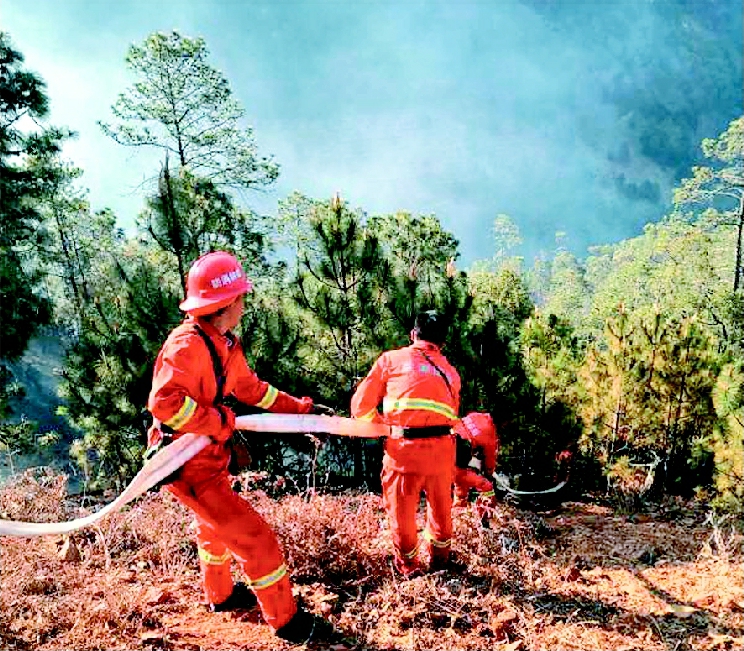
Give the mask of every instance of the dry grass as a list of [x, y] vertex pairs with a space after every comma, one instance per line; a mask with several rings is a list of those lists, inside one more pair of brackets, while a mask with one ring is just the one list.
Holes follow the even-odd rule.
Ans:
[[[469, 510], [456, 509], [454, 548], [459, 570], [439, 572], [401, 581], [391, 570], [389, 536], [379, 497], [369, 494], [334, 496], [314, 494], [284, 496], [275, 501], [260, 489], [246, 495], [274, 526], [283, 543], [299, 596], [315, 611], [326, 615], [368, 649], [650, 649], [744, 649], [744, 552], [741, 535], [734, 522], [713, 520], [693, 505], [672, 502], [650, 514], [626, 516], [593, 504], [569, 503], [541, 516], [500, 504], [488, 530]], [[201, 603], [197, 563], [188, 513], [167, 495], [150, 495], [96, 527], [73, 535], [72, 551], [63, 539], [2, 539], [0, 546], [0, 647], [11, 649], [285, 649], [256, 615], [209, 614]], [[67, 498], [63, 477], [30, 471], [0, 488], [1, 517], [41, 521], [79, 516], [79, 501]]]

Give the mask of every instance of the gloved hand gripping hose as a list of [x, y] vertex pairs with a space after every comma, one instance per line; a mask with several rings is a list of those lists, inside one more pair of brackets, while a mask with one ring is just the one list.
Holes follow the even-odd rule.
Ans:
[[336, 416], [336, 411], [332, 408], [322, 404], [316, 403], [313, 406], [311, 413], [315, 415], [332, 416]]

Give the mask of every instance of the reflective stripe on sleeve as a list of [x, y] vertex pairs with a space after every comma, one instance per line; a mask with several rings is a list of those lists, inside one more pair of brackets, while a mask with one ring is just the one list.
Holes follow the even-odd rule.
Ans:
[[275, 584], [283, 578], [287, 573], [287, 568], [285, 564], [283, 564], [272, 572], [264, 576], [254, 580], [249, 580], [249, 587], [254, 590], [258, 590], [265, 589]]
[[451, 546], [451, 539], [444, 541], [440, 541], [435, 539], [431, 533], [427, 529], [424, 532], [424, 537], [433, 547], [438, 548], [446, 548]]
[[278, 390], [269, 384], [265, 394], [263, 397], [255, 406], [263, 409], [267, 409], [273, 405], [277, 398], [279, 393]]
[[431, 400], [412, 398], [406, 398], [392, 399], [386, 398], [383, 402], [383, 412], [387, 414], [393, 411], [418, 410], [431, 412], [442, 415], [452, 420], [457, 420], [457, 415], [452, 406]]
[[493, 490], [489, 490], [487, 491], [480, 492], [479, 491], [478, 496], [484, 498], [491, 498], [495, 496], [495, 492]]
[[231, 560], [231, 554], [229, 550], [222, 555], [218, 556], [213, 554], [202, 548], [198, 548], [198, 556], [202, 562], [208, 565], [221, 565]]
[[163, 423], [172, 429], [177, 431], [184, 427], [194, 414], [197, 407], [197, 403], [190, 396], [186, 396], [182, 405], [178, 412], [171, 418]]

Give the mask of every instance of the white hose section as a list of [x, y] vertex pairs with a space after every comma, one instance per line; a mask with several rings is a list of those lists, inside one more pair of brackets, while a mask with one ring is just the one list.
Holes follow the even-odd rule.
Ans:
[[259, 432], [321, 434], [329, 434], [349, 437], [378, 438], [390, 435], [390, 426], [337, 416], [312, 415], [277, 414], [257, 414], [236, 417], [235, 428]]
[[[562, 481], [554, 487], [548, 489], [537, 491], [525, 491], [512, 489], [508, 477], [500, 473], [494, 472], [492, 478], [499, 487], [504, 491], [514, 495], [524, 495], [522, 496], [549, 494], [558, 492], [567, 484], [567, 480]], [[483, 463], [476, 458], [472, 458], [467, 466], [481, 472]]]
[[193, 434], [185, 434], [170, 445], [162, 449], [149, 460], [132, 481], [116, 499], [97, 512], [84, 517], [69, 521], [54, 523], [35, 523], [4, 520], [0, 519], [0, 535], [30, 537], [65, 534], [91, 525], [120, 508], [146, 491], [176, 470], [210, 443], [209, 437]]
[[493, 478], [496, 484], [503, 490], [513, 495], [520, 495], [524, 496], [541, 495], [555, 493], [559, 491], [567, 484], [567, 480], [563, 480], [555, 486], [548, 489], [536, 491], [526, 491], [513, 489], [510, 485], [507, 477], [498, 473], [494, 473]]
[[[133, 480], [115, 500], [95, 513], [70, 521], [54, 523], [36, 523], [13, 521], [0, 519], [0, 535], [23, 537], [66, 534], [91, 525], [119, 509], [154, 486], [180, 467], [212, 442], [210, 437], [187, 433], [159, 451], [147, 462]], [[236, 428], [255, 432], [329, 434], [354, 437], [377, 438], [389, 435], [389, 426], [334, 416], [283, 414], [261, 414], [236, 417]]]

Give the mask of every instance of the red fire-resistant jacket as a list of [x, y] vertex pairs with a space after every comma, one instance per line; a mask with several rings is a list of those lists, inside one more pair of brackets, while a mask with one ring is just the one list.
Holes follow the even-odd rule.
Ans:
[[[358, 386], [351, 402], [351, 413], [354, 417], [373, 422], [383, 422], [390, 425], [411, 428], [431, 426], [454, 425], [459, 408], [461, 382], [458, 372], [447, 360], [436, 345], [423, 341], [416, 341], [410, 346], [383, 353], [376, 361], [367, 376]], [[401, 472], [425, 474], [438, 474], [444, 466], [453, 465], [453, 439], [450, 435], [431, 438], [400, 438], [394, 434], [385, 441], [385, 467]], [[382, 415], [377, 409], [382, 402]], [[447, 376], [446, 382], [440, 372]]]
[[[175, 431], [175, 436], [186, 432], [208, 435], [224, 440], [231, 432], [223, 432], [223, 417], [213, 403], [217, 394], [217, 381], [210, 351], [195, 327], [195, 321], [212, 341], [221, 360], [225, 377], [224, 396], [232, 395], [245, 404], [280, 413], [309, 413], [313, 404], [310, 398], [298, 399], [261, 380], [247, 364], [241, 345], [231, 334], [222, 335], [209, 323], [201, 319], [189, 317], [171, 332], [159, 353], [155, 363], [152, 388], [148, 399], [148, 409], [161, 423]], [[218, 472], [227, 468], [229, 453], [223, 442], [213, 442], [184, 465], [184, 471], [189, 475]], [[156, 426], [150, 429], [148, 444], [153, 445], [162, 434]]]

